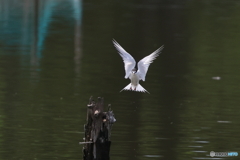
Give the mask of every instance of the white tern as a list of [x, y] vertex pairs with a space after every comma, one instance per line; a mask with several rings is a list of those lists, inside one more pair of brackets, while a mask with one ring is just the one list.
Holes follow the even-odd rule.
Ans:
[[119, 54], [122, 58], [124, 63], [125, 73], [125, 79], [129, 78], [131, 81], [132, 82], [120, 91], [120, 92], [123, 90], [127, 90], [141, 92], [145, 92], [150, 93], [142, 87], [139, 83], [140, 79], [141, 80], [145, 81], [145, 77], [148, 70], [149, 66], [153, 61], [161, 52], [164, 47], [163, 45], [155, 51], [149, 55], [145, 57], [139, 61], [137, 66], [138, 70], [135, 67], [136, 63], [133, 57], [127, 52], [113, 39], [113, 43]]

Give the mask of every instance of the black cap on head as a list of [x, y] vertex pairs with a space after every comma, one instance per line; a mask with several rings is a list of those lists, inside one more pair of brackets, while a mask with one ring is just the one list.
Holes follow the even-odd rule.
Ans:
[[133, 71], [132, 72], [136, 73], [137, 71], [137, 69], [135, 68], [131, 70]]

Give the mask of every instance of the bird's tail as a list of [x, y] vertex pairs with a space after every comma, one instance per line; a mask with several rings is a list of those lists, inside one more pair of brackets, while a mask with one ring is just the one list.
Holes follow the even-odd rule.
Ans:
[[141, 92], [145, 93], [146, 92], [150, 94], [147, 90], [146, 90], [139, 84], [138, 83], [137, 87], [131, 85], [131, 83], [128, 85], [120, 91], [120, 92], [124, 90], [128, 90], [132, 91]]

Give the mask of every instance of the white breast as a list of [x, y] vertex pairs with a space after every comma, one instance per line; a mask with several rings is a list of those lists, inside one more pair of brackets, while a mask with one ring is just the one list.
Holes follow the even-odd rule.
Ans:
[[139, 75], [138, 77], [137, 73], [131, 73], [130, 77], [131, 83], [132, 85], [136, 87], [139, 83]]

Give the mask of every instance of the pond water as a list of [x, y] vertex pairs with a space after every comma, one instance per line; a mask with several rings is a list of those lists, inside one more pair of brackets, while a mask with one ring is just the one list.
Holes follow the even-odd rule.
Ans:
[[[86, 106], [91, 95], [95, 97], [104, 97], [106, 106], [111, 103], [117, 120], [112, 129], [111, 146], [110, 156], [112, 160], [137, 160], [154, 159], [175, 160], [198, 159], [239, 159], [239, 157], [210, 157], [210, 151], [221, 152], [235, 151], [240, 153], [240, 112], [239, 108], [240, 100], [240, 61], [240, 44], [240, 3], [236, 0], [226, 1], [222, 0], [184, 1], [173, 0], [169, 1], [160, 0], [142, 1], [136, 2], [132, 0], [124, 1], [118, 1], [44, 0], [0, 0], [0, 138], [0, 159], [8, 160], [43, 159], [82, 159], [82, 146], [78, 144], [83, 140], [83, 126], [86, 122]], [[124, 78], [123, 62], [112, 43], [113, 38], [138, 61], [151, 53], [161, 46], [165, 46], [162, 52], [150, 67], [145, 82], [139, 82], [151, 94], [126, 91], [118, 92], [130, 82]]]

